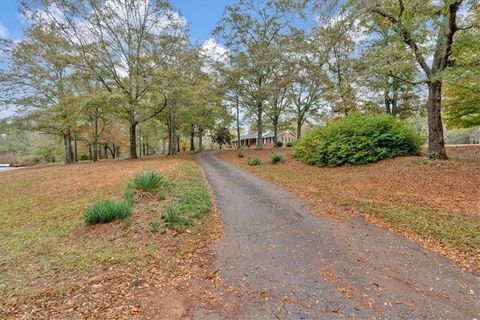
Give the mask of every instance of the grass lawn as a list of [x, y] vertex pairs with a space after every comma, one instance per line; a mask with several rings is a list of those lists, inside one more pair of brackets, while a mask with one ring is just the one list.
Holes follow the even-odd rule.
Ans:
[[[382, 161], [367, 165], [333, 168], [322, 168], [303, 164], [293, 159], [289, 148], [266, 149], [261, 151], [250, 149], [242, 149], [243, 159], [238, 156], [239, 150], [229, 150], [219, 153], [220, 157], [287, 188], [306, 200], [314, 213], [330, 216], [337, 219], [343, 219], [360, 214], [375, 223], [420, 241], [426, 246], [444, 254], [473, 272], [480, 272], [480, 146], [466, 146], [464, 147], [449, 147], [447, 151], [451, 159], [447, 161], [427, 161], [422, 157], [404, 157]], [[273, 165], [270, 161], [271, 151], [280, 152], [285, 156], [287, 162]], [[259, 157], [263, 164], [258, 166], [247, 166], [247, 160], [253, 157]]]
[[[55, 165], [36, 167], [0, 174], [0, 302], [0, 318], [8, 317], [49, 318], [79, 318], [88, 316], [95, 312], [96, 316], [107, 318], [143, 315], [165, 307], [159, 299], [172, 293], [180, 283], [207, 272], [201, 253], [221, 232], [221, 224], [218, 215], [210, 213], [212, 209], [209, 191], [201, 169], [190, 156], [152, 157], [136, 160], [117, 160], [69, 165]], [[83, 221], [84, 208], [96, 201], [109, 198], [120, 199], [128, 181], [137, 173], [146, 169], [155, 169], [165, 174], [172, 183], [164, 199], [155, 194], [145, 194], [136, 198], [131, 219], [86, 227]], [[171, 202], [177, 203], [183, 215], [192, 218], [193, 224], [182, 231], [167, 229], [162, 219], [163, 208]]]

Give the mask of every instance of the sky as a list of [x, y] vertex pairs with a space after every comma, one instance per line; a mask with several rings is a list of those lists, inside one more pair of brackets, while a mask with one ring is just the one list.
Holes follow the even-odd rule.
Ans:
[[[170, 0], [171, 4], [182, 14], [187, 21], [192, 40], [197, 43], [203, 43], [213, 37], [211, 33], [222, 16], [226, 5], [233, 3], [236, 0]], [[14, 40], [22, 38], [22, 19], [18, 11], [18, 6], [19, 0], [0, 0], [0, 37]], [[11, 112], [0, 110], [0, 119], [10, 115]]]
[[[170, 0], [171, 4], [185, 17], [188, 22], [189, 28], [193, 41], [198, 42], [203, 42], [207, 40], [211, 37], [211, 32], [215, 27], [218, 20], [222, 17], [225, 5], [235, 2], [232, 0]], [[0, 0], [0, 36], [12, 39], [20, 38], [22, 34], [22, 21], [18, 11], [18, 0]]]

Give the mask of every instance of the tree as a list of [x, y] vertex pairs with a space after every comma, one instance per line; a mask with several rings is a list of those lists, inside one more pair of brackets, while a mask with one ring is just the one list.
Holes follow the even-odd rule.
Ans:
[[[457, 25], [458, 15], [461, 5], [466, 5], [466, 1], [459, 0], [451, 1], [412, 1], [406, 2], [402, 0], [392, 1], [361, 2], [363, 6], [371, 13], [393, 26], [394, 30], [413, 54], [416, 61], [423, 72], [428, 89], [427, 105], [428, 129], [429, 133], [427, 158], [446, 159], [445, 145], [441, 112], [442, 102], [442, 90], [443, 86], [442, 73], [451, 64], [452, 52], [452, 47], [455, 41], [455, 35], [459, 29], [464, 28]], [[428, 53], [432, 53], [431, 63], [428, 62]], [[429, 46], [429, 42], [433, 43], [433, 46]]]
[[476, 11], [472, 12], [471, 28], [460, 31], [454, 44], [452, 50], [452, 62], [450, 66], [444, 74], [445, 92], [443, 102], [445, 106], [444, 113], [446, 122], [449, 127], [456, 128], [470, 128], [480, 126], [480, 80], [478, 76], [480, 73], [480, 7], [477, 7]]
[[212, 137], [212, 141], [218, 144], [220, 149], [222, 149], [222, 145], [229, 144], [231, 139], [229, 130], [225, 127], [221, 127], [215, 131]]
[[43, 25], [32, 22], [25, 31], [25, 38], [18, 42], [6, 43], [5, 52], [9, 58], [7, 68], [1, 71], [0, 80], [4, 97], [4, 103], [16, 106], [18, 112], [24, 114], [27, 118], [31, 127], [43, 133], [62, 136], [64, 142], [65, 162], [70, 164], [73, 160], [72, 141], [72, 129], [76, 124], [78, 114], [74, 97], [74, 73], [72, 66], [75, 60], [70, 54], [68, 43], [64, 38], [58, 36], [58, 29], [51, 24]]
[[370, 111], [372, 102], [375, 107], [375, 111], [382, 111], [397, 117], [406, 118], [418, 112], [422, 112], [421, 101], [417, 80], [420, 74], [415, 61], [410, 53], [404, 50], [404, 44], [393, 29], [390, 24], [380, 24], [374, 21], [368, 20], [365, 26], [372, 36], [370, 39], [366, 39], [363, 52], [357, 63], [359, 67], [360, 77], [364, 81], [364, 86], [368, 92], [367, 103], [364, 107]]
[[316, 39], [308, 39], [303, 35], [296, 40], [296, 49], [293, 54], [289, 55], [291, 62], [288, 73], [293, 75], [294, 78], [288, 86], [287, 96], [292, 105], [295, 118], [297, 139], [300, 139], [302, 134], [302, 127], [306, 120], [317, 113], [324, 98], [327, 89], [325, 85], [328, 80], [324, 67], [327, 61], [327, 48]]
[[240, 75], [239, 83], [243, 88], [244, 101], [250, 113], [256, 119], [257, 133], [257, 149], [263, 149], [263, 120], [265, 103], [272, 95], [272, 80], [272, 74], [276, 67], [275, 59], [283, 49], [282, 42], [291, 34], [294, 20], [300, 16], [305, 4], [303, 1], [288, 0], [284, 1], [240, 0], [237, 3], [227, 6], [224, 15], [214, 33], [224, 39], [227, 47], [232, 51], [231, 58], [235, 65], [239, 67]]
[[61, 31], [61, 35], [70, 42], [71, 47], [82, 62], [79, 66], [94, 74], [100, 83], [110, 92], [119, 92], [124, 95], [126, 103], [121, 105], [118, 111], [129, 123], [130, 141], [130, 158], [137, 158], [136, 129], [138, 124], [154, 117], [165, 110], [165, 104], [147, 114], [142, 101], [151, 90], [155, 80], [151, 72], [160, 69], [165, 61], [170, 58], [170, 54], [185, 37], [183, 30], [183, 20], [171, 11], [168, 2], [160, 0], [154, 2], [145, 0], [133, 1], [114, 0], [106, 1], [78, 1], [74, 2], [58, 0], [39, 0], [42, 5], [41, 9], [29, 9], [34, 15], [35, 19], [54, 23]]

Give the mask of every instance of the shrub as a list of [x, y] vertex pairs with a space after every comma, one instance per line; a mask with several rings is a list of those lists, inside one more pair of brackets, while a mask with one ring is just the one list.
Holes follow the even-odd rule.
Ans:
[[294, 145], [294, 156], [305, 163], [317, 165], [334, 167], [338, 166], [363, 164], [398, 156], [419, 154], [420, 148], [423, 143], [422, 139], [412, 126], [402, 121], [388, 115], [375, 115], [369, 116], [357, 114], [353, 114], [333, 121], [326, 126], [312, 130]]
[[177, 203], [170, 203], [166, 208], [164, 214], [163, 213], [163, 218], [167, 227], [172, 229], [179, 230], [180, 230], [187, 226], [191, 225], [191, 221], [183, 216], [180, 207]]
[[156, 190], [161, 187], [167, 184], [166, 178], [162, 174], [157, 171], [151, 170], [141, 172], [134, 177], [131, 181], [129, 185], [131, 188], [145, 192], [150, 192]]
[[248, 160], [248, 165], [251, 166], [261, 165], [262, 161], [257, 157], [253, 157]]
[[271, 162], [272, 164], [283, 163], [285, 162], [285, 160], [282, 154], [276, 153], [277, 152], [272, 152], [271, 157]]
[[243, 158], [244, 156], [245, 155], [241, 152], [239, 152], [238, 155], [239, 158]]
[[287, 142], [286, 145], [286, 147], [291, 147], [295, 144], [292, 142]]
[[275, 145], [277, 147], [282, 147], [283, 146], [283, 142], [281, 141], [277, 141]]
[[84, 218], [85, 223], [89, 225], [101, 223], [106, 223], [118, 218], [119, 219], [124, 219], [130, 216], [133, 209], [132, 203], [126, 200], [115, 201], [113, 200], [101, 200], [86, 208]]

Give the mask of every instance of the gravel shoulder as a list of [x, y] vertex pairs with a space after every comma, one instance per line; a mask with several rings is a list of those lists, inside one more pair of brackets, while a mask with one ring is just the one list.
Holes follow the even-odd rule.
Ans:
[[406, 319], [474, 319], [480, 317], [480, 278], [462, 271], [449, 260], [438, 254], [424, 249], [417, 243], [356, 218], [346, 221], [335, 221], [326, 217], [313, 216], [304, 210], [304, 204], [294, 195], [275, 185], [217, 158], [213, 152], [198, 154], [198, 162], [202, 165], [215, 196], [217, 205], [223, 215], [225, 226], [224, 237], [214, 245], [220, 276], [225, 285], [245, 289], [228, 303], [238, 305], [235, 316], [223, 314], [221, 310], [210, 312], [207, 318], [225, 317], [246, 318], [277, 318], [334, 319], [357, 318]]

